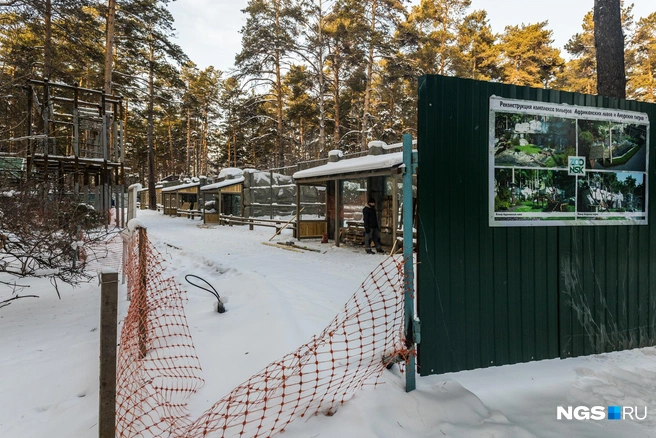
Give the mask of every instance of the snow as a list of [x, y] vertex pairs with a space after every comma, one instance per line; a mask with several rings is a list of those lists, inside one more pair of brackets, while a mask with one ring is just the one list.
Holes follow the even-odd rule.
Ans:
[[134, 232], [136, 229], [141, 228], [147, 228], [146, 224], [141, 220], [136, 218], [129, 220], [127, 227], [129, 231]]
[[[296, 419], [280, 437], [285, 438], [384, 438], [411, 437], [495, 438], [562, 437], [600, 438], [621, 437], [644, 438], [656, 436], [656, 348], [643, 348], [622, 352], [561, 360], [551, 360], [417, 378], [417, 390], [406, 394], [403, 377], [396, 366], [382, 375], [377, 386], [368, 385], [330, 416], [321, 415]], [[313, 240], [301, 243], [322, 252], [293, 252], [263, 245], [274, 234], [271, 228], [239, 226], [208, 226], [182, 218], [169, 218], [145, 209], [136, 221], [148, 227], [148, 235], [166, 260], [166, 275], [172, 275], [187, 293], [186, 315], [207, 384], [191, 398], [189, 407], [194, 418], [252, 375], [320, 333], [385, 255], [365, 255], [362, 249], [344, 245], [339, 248]], [[0, 438], [97, 437], [100, 286], [95, 279], [76, 288], [60, 284], [61, 301], [47, 279], [18, 279], [27, 287], [18, 293], [40, 296], [15, 300], [0, 310], [0, 376]], [[556, 420], [556, 406], [648, 406], [649, 414], [645, 421], [596, 421]], [[184, 283], [185, 274], [197, 274], [210, 282], [227, 301], [225, 314], [214, 311], [215, 296]], [[119, 331], [127, 309], [125, 285], [119, 284]], [[10, 288], [0, 288], [0, 302], [11, 297]], [[288, 229], [272, 241], [293, 240]]]
[[336, 149], [328, 152], [328, 156], [336, 156], [341, 158], [343, 156], [343, 152], [341, 150], [337, 149]]
[[213, 190], [222, 188], [238, 184], [243, 182], [245, 178], [242, 176], [234, 179], [229, 179], [215, 183], [207, 185], [201, 187], [201, 191]]
[[201, 184], [198, 182], [189, 182], [184, 184], [167, 187], [162, 189], [162, 192], [172, 192], [188, 188], [197, 187]]
[[229, 167], [227, 168], [223, 168], [219, 173], [218, 177], [219, 179], [223, 178], [227, 178], [229, 176], [238, 177], [242, 176], [244, 172], [239, 168], [235, 168]]
[[368, 143], [368, 148], [377, 147], [385, 148], [387, 145], [387, 143], [383, 141], [379, 140], [373, 140]]
[[[403, 147], [403, 143], [402, 142], [398, 142], [400, 143], [387, 144], [383, 146], [383, 149], [387, 150], [401, 148]], [[417, 139], [413, 139], [412, 142], [412, 144], [415, 148], [417, 145]]]
[[307, 178], [359, 172], [364, 171], [387, 169], [391, 169], [400, 166], [403, 162], [403, 152], [378, 155], [370, 155], [348, 159], [341, 160], [337, 162], [330, 162], [326, 164], [312, 168], [295, 172], [292, 177], [297, 180]]

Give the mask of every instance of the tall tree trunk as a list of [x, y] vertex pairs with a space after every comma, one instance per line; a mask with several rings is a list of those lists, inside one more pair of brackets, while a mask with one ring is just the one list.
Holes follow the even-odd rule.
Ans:
[[237, 168], [237, 157], [236, 138], [236, 134], [233, 130], [232, 141], [234, 145], [235, 143], [234, 152], [234, 165], [233, 167]]
[[174, 163], [175, 163], [174, 154], [173, 140], [172, 129], [171, 119], [168, 117], [168, 126], [169, 148], [169, 157], [167, 161], [167, 171], [165, 175], [169, 175], [173, 173]]
[[[276, 140], [278, 152], [278, 161], [277, 166], [282, 168], [285, 164], [284, 149], [284, 144], [282, 140], [283, 136], [283, 114], [282, 91], [282, 83], [280, 63], [281, 63], [280, 56], [280, 49], [276, 47], [275, 56], [276, 91], [277, 111], [277, 133]], [[280, 1], [276, 0], [276, 32], [279, 32], [280, 25], [279, 21]]]
[[325, 111], [325, 79], [323, 71], [324, 61], [323, 20], [323, 4], [322, 0], [319, 0], [319, 11], [318, 30], [319, 36], [318, 63], [319, 101], [318, 100], [319, 108], [319, 155], [326, 154]]
[[595, 0], [594, 7], [594, 33], [597, 68], [597, 94], [606, 96], [620, 98], [626, 98], [626, 83], [624, 53], [624, 40], [621, 21], [621, 9], [620, 0]]
[[190, 111], [191, 110], [187, 109], [187, 127], [186, 150], [186, 163], [185, 174], [190, 175], [191, 145], [191, 130]]
[[111, 94], [112, 90], [113, 53], [114, 31], [114, 24], [116, 0], [108, 0], [108, 12], [107, 21], [106, 38], [105, 63], [104, 90], [106, 94]]
[[333, 78], [334, 84], [334, 101], [333, 105], [334, 109], [334, 118], [335, 122], [333, 138], [334, 138], [334, 144], [332, 148], [339, 149], [341, 137], [340, 132], [340, 81], [339, 74], [340, 68], [339, 61], [337, 61], [339, 54], [335, 54], [335, 61], [333, 65], [334, 79]]
[[376, 24], [377, 0], [372, 1], [371, 17], [369, 49], [367, 60], [367, 73], [365, 95], [363, 112], [361, 126], [362, 126], [361, 147], [361, 151], [365, 151], [367, 150], [369, 122], [369, 117], [371, 102], [372, 79], [374, 58], [374, 45], [373, 38], [376, 28]]
[[154, 50], [151, 32], [150, 37], [149, 69], [148, 94], [148, 124], [147, 131], [148, 153], [148, 177], [149, 199], [149, 210], [157, 210], [157, 205], [155, 183], [155, 164], [154, 141], [153, 131], [154, 93]]
[[44, 19], [45, 23], [45, 30], [44, 53], [44, 66], [43, 70], [44, 78], [49, 79], [52, 73], [52, 15], [51, 0], [45, 0], [45, 15]]

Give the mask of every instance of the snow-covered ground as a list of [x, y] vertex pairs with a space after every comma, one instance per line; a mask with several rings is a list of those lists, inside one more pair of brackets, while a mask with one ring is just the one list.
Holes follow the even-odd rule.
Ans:
[[[418, 378], [416, 392], [404, 392], [404, 378], [396, 367], [383, 373], [378, 386], [367, 386], [332, 415], [296, 419], [280, 437], [380, 437], [656, 437], [656, 348], [645, 348], [626, 352], [563, 360], [553, 360]], [[294, 252], [263, 245], [274, 233], [270, 227], [251, 231], [246, 227], [202, 227], [197, 220], [164, 217], [149, 211], [139, 211], [139, 218], [147, 225], [149, 236], [167, 261], [167, 270], [188, 292], [187, 317], [207, 384], [190, 401], [191, 414], [196, 417], [240, 383], [322, 331], [384, 256], [363, 254], [363, 250], [347, 246], [338, 248], [316, 242], [305, 243], [321, 252]], [[25, 280], [31, 287], [22, 292], [41, 296], [17, 300], [0, 311], [0, 438], [81, 438], [97, 436], [99, 288], [95, 281], [77, 288], [61, 287], [61, 301], [47, 280]], [[616, 406], [648, 407], [647, 420], [556, 420], [556, 406]], [[184, 275], [195, 274], [205, 278], [229, 299], [226, 314], [214, 313], [212, 295], [186, 285]], [[120, 288], [121, 317], [126, 314], [125, 287]], [[10, 290], [0, 288], [0, 301], [9, 297]], [[289, 235], [277, 236], [274, 241], [292, 240]]]

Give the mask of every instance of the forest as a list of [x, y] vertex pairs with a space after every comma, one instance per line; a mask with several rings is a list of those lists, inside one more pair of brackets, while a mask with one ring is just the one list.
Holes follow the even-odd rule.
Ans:
[[[222, 167], [273, 168], [326, 157], [329, 150], [340, 149], [346, 154], [366, 150], [369, 140], [399, 142], [403, 133], [416, 134], [417, 78], [424, 74], [437, 74], [594, 94], [597, 90], [593, 11], [585, 15], [562, 52], [555, 46], [548, 21], [508, 26], [500, 33], [493, 33], [485, 10], [473, 10], [470, 0], [422, 0], [413, 6], [402, 0], [250, 0], [243, 11], [247, 20], [240, 33], [241, 47], [229, 72], [210, 67], [200, 70], [176, 43], [174, 18], [168, 10], [169, 0], [0, 0], [0, 140], [25, 135], [27, 128], [25, 82], [31, 78], [101, 90], [123, 98], [126, 127], [126, 166], [130, 183], [147, 181], [149, 147], [154, 149], [156, 179], [172, 175], [196, 176], [216, 174]], [[632, 5], [625, 1], [622, 8], [627, 98], [651, 102], [656, 101], [656, 12], [646, 17], [633, 17]]]

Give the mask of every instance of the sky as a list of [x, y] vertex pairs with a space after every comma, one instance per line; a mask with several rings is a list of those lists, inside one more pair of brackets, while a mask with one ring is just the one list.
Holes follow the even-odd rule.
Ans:
[[[241, 50], [241, 36], [239, 32], [247, 17], [240, 11], [247, 6], [247, 0], [176, 0], [168, 5], [174, 17], [178, 37], [177, 41], [190, 58], [201, 69], [211, 65], [223, 71], [227, 71], [233, 67], [235, 54]], [[528, 24], [548, 20], [550, 29], [554, 31], [554, 44], [561, 49], [571, 36], [580, 31], [583, 17], [594, 6], [594, 0], [472, 0], [471, 10], [484, 9], [488, 12], [490, 23], [494, 32], [499, 33], [508, 25]], [[656, 3], [652, 0], [634, 0], [634, 18], [644, 17], [656, 11]], [[417, 4], [419, 0], [413, 0], [413, 4]]]
[[[344, 312], [344, 304], [359, 291], [362, 283], [370, 284], [370, 273], [388, 260], [386, 255], [366, 255], [361, 248], [344, 245], [338, 248], [312, 239], [301, 243], [320, 252], [286, 250], [275, 243], [291, 240], [288, 229], [269, 241], [274, 232], [272, 228], [237, 226], [200, 226], [200, 220], [164, 216], [148, 210], [138, 210], [138, 217], [164, 260], [163, 278], [172, 277], [186, 293], [185, 316], [206, 384], [188, 400], [192, 420], [271, 363], [291, 353], [323, 331], [333, 319], [352, 312]], [[405, 379], [396, 366], [383, 371], [375, 387], [372, 381], [326, 415], [308, 415], [289, 424], [279, 438], [425, 438], [429, 437], [462, 438], [567, 438], [653, 438], [656, 425], [656, 347], [586, 357], [548, 360], [448, 374], [417, 377], [417, 390], [405, 393]], [[20, 279], [31, 287], [21, 292], [40, 297], [19, 299], [0, 309], [0, 438], [98, 437], [99, 286], [97, 280], [73, 288], [60, 283], [61, 300], [47, 279]], [[649, 410], [646, 420], [556, 420], [557, 406], [631, 406]], [[227, 300], [225, 313], [214, 312], [214, 296], [189, 286], [183, 278], [189, 273], [203, 277]], [[126, 285], [119, 284], [119, 332], [127, 312]], [[113, 257], [96, 265], [118, 267], [120, 239]], [[342, 369], [350, 366], [339, 361], [334, 369], [338, 380]], [[0, 301], [9, 297], [10, 289], [0, 286]], [[148, 357], [158, 357], [154, 345]], [[160, 368], [155, 360], [150, 365], [151, 370]]]

